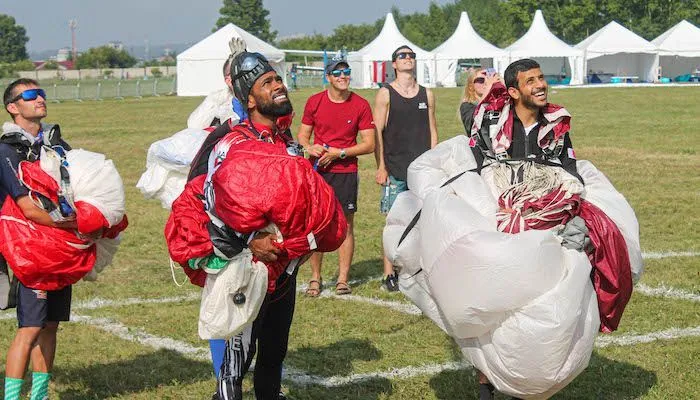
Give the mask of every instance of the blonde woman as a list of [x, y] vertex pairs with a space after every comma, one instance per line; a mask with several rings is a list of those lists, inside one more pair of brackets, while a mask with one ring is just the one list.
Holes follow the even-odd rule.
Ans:
[[501, 80], [500, 75], [496, 73], [491, 74], [485, 69], [469, 69], [467, 72], [467, 79], [465, 84], [463, 97], [459, 110], [460, 117], [465, 127], [465, 132], [469, 133], [473, 122], [473, 115], [477, 105], [488, 93], [493, 83], [497, 81]]

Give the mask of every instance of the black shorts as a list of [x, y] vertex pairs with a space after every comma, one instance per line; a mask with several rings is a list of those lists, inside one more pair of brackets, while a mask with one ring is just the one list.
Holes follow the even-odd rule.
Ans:
[[17, 318], [19, 328], [28, 327], [44, 327], [47, 322], [68, 321], [70, 316], [71, 301], [72, 293], [72, 285], [59, 290], [53, 291], [34, 290], [26, 287], [20, 282], [18, 286], [17, 297]]
[[339, 201], [344, 211], [345, 215], [354, 214], [357, 210], [357, 204], [359, 181], [359, 176], [357, 172], [347, 173], [319, 172], [324, 179], [334, 190], [336, 197]]

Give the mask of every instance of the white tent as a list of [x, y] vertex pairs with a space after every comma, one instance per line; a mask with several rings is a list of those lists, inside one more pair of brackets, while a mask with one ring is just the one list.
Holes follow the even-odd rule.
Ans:
[[570, 79], [570, 84], [582, 84], [584, 67], [583, 56], [583, 51], [570, 46], [555, 36], [548, 28], [543, 17], [541, 10], [536, 10], [531, 26], [523, 36], [504, 50], [509, 54], [507, 64], [516, 60], [526, 58], [534, 59], [539, 62], [545, 75], [551, 75], [558, 76], [565, 72]]
[[652, 43], [658, 47], [662, 69], [662, 75], [672, 78], [681, 75], [692, 73], [696, 75], [700, 75], [700, 29], [686, 20], [683, 20], [652, 41]]
[[577, 48], [584, 51], [587, 65], [586, 71], [590, 73], [634, 77], [641, 81], [652, 82], [656, 80], [658, 64], [658, 54], [656, 46], [616, 22], [612, 21], [575, 46]]
[[347, 58], [349, 64], [353, 72], [351, 86], [359, 88], [366, 88], [377, 87], [377, 83], [385, 82], [392, 76], [391, 57], [394, 50], [403, 45], [409, 46], [417, 55], [416, 70], [416, 77], [419, 84], [430, 87], [434, 86], [434, 61], [431, 53], [422, 49], [405, 38], [400, 32], [391, 13], [388, 13], [383, 27], [378, 36], [366, 46], [355, 52], [350, 53]]
[[189, 48], [177, 56], [177, 96], [198, 96], [207, 95], [214, 91], [225, 88], [222, 67], [230, 53], [228, 42], [235, 37], [241, 37], [245, 40], [248, 50], [252, 52], [258, 52], [264, 55], [281, 76], [285, 77], [284, 52], [265, 42], [233, 24], [230, 23]]
[[496, 65], [496, 61], [502, 61], [506, 53], [485, 40], [476, 32], [471, 24], [467, 13], [462, 11], [458, 25], [454, 33], [443, 43], [432, 51], [435, 58], [436, 83], [448, 87], [452, 87], [456, 86], [456, 72], [459, 59], [481, 59], [482, 66], [492, 66], [498, 70], [503, 70], [505, 66]]

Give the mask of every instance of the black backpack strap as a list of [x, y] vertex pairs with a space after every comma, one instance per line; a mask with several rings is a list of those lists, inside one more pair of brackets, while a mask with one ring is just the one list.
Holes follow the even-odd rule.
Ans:
[[206, 174], [207, 172], [209, 156], [216, 144], [227, 134], [232, 131], [230, 127], [226, 122], [225, 124], [221, 125], [208, 135], [195, 156], [191, 164], [191, 166], [187, 180], [188, 182], [200, 175]]

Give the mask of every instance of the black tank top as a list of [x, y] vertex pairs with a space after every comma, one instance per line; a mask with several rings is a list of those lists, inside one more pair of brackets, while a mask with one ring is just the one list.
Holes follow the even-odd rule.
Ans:
[[427, 93], [425, 87], [420, 86], [417, 95], [412, 98], [406, 98], [402, 96], [390, 85], [386, 85], [390, 95], [389, 111], [386, 126], [382, 133], [384, 160], [388, 173], [399, 180], [406, 181], [407, 177], [407, 169], [410, 163], [423, 153], [430, 149], [430, 140], [429, 115]]

